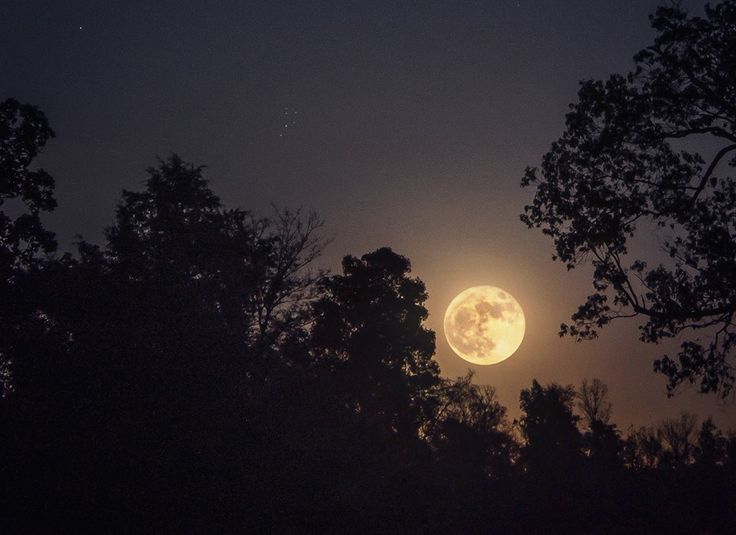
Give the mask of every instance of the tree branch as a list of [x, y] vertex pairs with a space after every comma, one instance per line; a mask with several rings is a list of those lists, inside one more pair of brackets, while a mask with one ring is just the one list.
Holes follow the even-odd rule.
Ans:
[[691, 204], [694, 204], [700, 194], [704, 189], [708, 181], [721, 159], [728, 153], [736, 149], [736, 144], [732, 144], [721, 149], [716, 155], [703, 176], [694, 193], [691, 199]]

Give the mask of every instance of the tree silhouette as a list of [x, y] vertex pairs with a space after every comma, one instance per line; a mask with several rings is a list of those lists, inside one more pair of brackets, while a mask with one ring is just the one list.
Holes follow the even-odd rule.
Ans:
[[711, 466], [722, 463], [725, 460], [727, 440], [709, 417], [702, 422], [700, 431], [699, 431], [695, 448], [694, 455], [696, 462], [702, 465]]
[[417, 436], [422, 418], [429, 413], [431, 401], [426, 395], [438, 379], [439, 367], [433, 359], [435, 338], [434, 333], [423, 326], [427, 311], [423, 304], [427, 297], [424, 285], [419, 279], [408, 277], [410, 262], [387, 248], [382, 248], [359, 258], [348, 256], [343, 259], [343, 274], [323, 279], [320, 285], [322, 296], [314, 305], [314, 322], [312, 344], [316, 357], [329, 362], [350, 388], [351, 403], [356, 411], [364, 415], [389, 434]]
[[695, 415], [684, 412], [677, 418], [672, 418], [662, 421], [657, 428], [657, 434], [661, 441], [665, 447], [663, 456], [661, 461], [668, 465], [680, 466], [687, 464], [691, 461], [694, 450], [694, 443], [696, 424], [697, 420]]
[[[709, 341], [687, 340], [682, 343], [677, 360], [666, 355], [656, 362], [656, 369], [668, 376], [670, 391], [683, 382], [698, 382], [702, 392], [730, 393], [733, 382], [731, 355], [736, 338], [732, 320], [736, 307], [736, 242], [733, 231], [736, 185], [727, 168], [736, 165], [736, 120], [733, 96], [736, 89], [735, 1], [729, 0], [705, 8], [705, 18], [689, 17], [679, 5], [659, 8], [650, 20], [658, 34], [653, 45], [636, 54], [636, 70], [626, 75], [615, 74], [606, 81], [583, 81], [572, 111], [567, 115], [565, 132], [544, 157], [541, 169], [528, 168], [521, 184], [537, 188], [533, 202], [526, 207], [522, 219], [529, 227], [538, 227], [553, 239], [557, 258], [570, 269], [591, 258], [594, 292], [572, 317], [572, 325], [563, 325], [560, 332], [581, 339], [593, 338], [598, 330], [617, 318], [644, 316], [640, 339], [655, 343], [691, 330], [709, 329]], [[629, 258], [629, 240], [639, 232], [645, 233], [657, 228], [669, 231], [663, 251], [671, 260], [667, 266], [654, 259]], [[705, 137], [714, 151], [687, 150], [689, 140], [702, 144]]]
[[630, 430], [625, 441], [624, 450], [624, 454], [627, 466], [634, 470], [644, 470], [656, 468], [659, 464], [662, 453], [663, 447], [656, 431], [650, 427], [642, 427]]
[[4, 219], [3, 268], [10, 275], [0, 281], [0, 356], [5, 384], [0, 401], [0, 516], [4, 533], [96, 532], [219, 533], [263, 532], [338, 533], [720, 532], [733, 523], [736, 440], [705, 419], [697, 434], [694, 417], [687, 415], [619, 437], [604, 382], [584, 380], [578, 394], [571, 386], [533, 384], [520, 394], [522, 417], [512, 428], [492, 386], [472, 384], [472, 373], [456, 380], [443, 379], [434, 360], [434, 333], [425, 326], [427, 292], [421, 280], [411, 276], [409, 260], [387, 248], [344, 260], [341, 273], [328, 276], [310, 267], [321, 248], [318, 217], [279, 210], [273, 219], [256, 218], [244, 210], [227, 210], [210, 189], [201, 169], [172, 156], [150, 169], [142, 192], [124, 192], [102, 246], [80, 241], [77, 254], [53, 255], [52, 235], [39, 226], [41, 211], [53, 207], [52, 182], [30, 162], [50, 133], [40, 111], [6, 102], [2, 200], [21, 201], [28, 218]]
[[523, 440], [519, 461], [524, 477], [523, 497], [524, 512], [534, 530], [543, 530], [546, 523], [553, 523], [561, 530], [583, 521], [585, 512], [594, 510], [587, 501], [580, 498], [587, 494], [582, 483], [587, 480], [582, 477], [582, 437], [577, 427], [579, 417], [572, 413], [576, 394], [573, 386], [563, 386], [553, 383], [543, 387], [537, 380], [533, 380], [531, 387], [520, 392], [520, 406], [522, 413], [519, 424]]
[[433, 406], [433, 388], [439, 381], [437, 365], [433, 360], [435, 334], [424, 327], [426, 290], [421, 280], [409, 276], [410, 262], [386, 247], [359, 257], [345, 256], [342, 273], [323, 278], [316, 287], [320, 297], [312, 304], [312, 323], [307, 339], [288, 348], [289, 352], [307, 351], [311, 358], [301, 366], [291, 366], [270, 378], [253, 398], [260, 408], [253, 411], [259, 443], [254, 454], [264, 458], [268, 468], [262, 475], [276, 493], [260, 496], [265, 525], [283, 525], [282, 510], [298, 504], [298, 515], [317, 531], [328, 524], [335, 531], [350, 531], [357, 524], [381, 531], [405, 531], [407, 524], [427, 525], [427, 515], [422, 513], [431, 483], [430, 450], [419, 434]]
[[[21, 103], [11, 98], [0, 103], [0, 398], [6, 396], [12, 387], [11, 377], [13, 362], [20, 358], [26, 340], [41, 335], [45, 328], [45, 319], [34, 314], [33, 305], [25, 296], [27, 289], [25, 272], [37, 263], [39, 253], [52, 253], [56, 247], [54, 234], [43, 227], [40, 213], [52, 210], [57, 206], [53, 196], [54, 180], [47, 172], [40, 168], [32, 169], [34, 161], [47, 142], [54, 134], [44, 113], [33, 106]], [[6, 213], [5, 204], [11, 202], [11, 211]], [[14, 216], [10, 214], [21, 212]]]
[[11, 279], [14, 269], [28, 264], [38, 252], [53, 252], [56, 246], [53, 233], [44, 229], [40, 219], [41, 212], [53, 210], [57, 205], [53, 195], [54, 179], [41, 168], [31, 169], [34, 161], [49, 139], [54, 137], [54, 133], [49, 125], [45, 114], [33, 106], [20, 104], [17, 100], [10, 98], [0, 104], [0, 208], [8, 201], [19, 200], [25, 208], [24, 212], [14, 218], [0, 211], [0, 280], [5, 282]]
[[611, 416], [612, 406], [608, 398], [608, 386], [596, 377], [590, 382], [583, 378], [578, 394], [579, 401], [577, 405], [580, 410], [587, 425], [590, 426], [593, 422], [598, 421], [604, 423], [608, 423]]
[[[174, 156], [150, 169], [144, 192], [124, 192], [104, 249], [82, 241], [78, 258], [67, 255], [37, 268], [26, 297], [45, 324], [44, 335], [27, 341], [23, 357], [15, 359], [11, 378], [15, 389], [5, 408], [15, 433], [6, 445], [10, 467], [30, 458], [35, 471], [18, 474], [14, 494], [23, 498], [19, 513], [50, 497], [27, 487], [26, 481], [69, 497], [90, 492], [91, 503], [62, 504], [49, 518], [95, 522], [96, 511], [105, 512], [102, 530], [117, 522], [122, 526], [151, 522], [162, 529], [184, 514], [192, 526], [228, 518], [217, 509], [232, 474], [242, 474], [244, 466], [238, 461], [254, 386], [286, 362], [280, 347], [303, 330], [315, 275], [307, 267], [320, 251], [314, 233], [320, 220], [282, 211], [274, 222], [255, 218], [240, 210], [224, 210], [197, 168]], [[243, 495], [242, 485], [235, 485], [233, 497]]]
[[608, 386], [597, 377], [590, 382], [584, 379], [577, 394], [578, 400], [577, 406], [583, 415], [583, 420], [587, 428], [583, 436], [583, 449], [595, 464], [602, 464], [611, 467], [619, 465], [622, 446], [616, 425], [609, 423], [611, 417], [612, 405], [608, 398]]
[[275, 220], [259, 219], [242, 210], [224, 210], [202, 175], [202, 168], [187, 164], [174, 154], [159, 166], [148, 170], [149, 178], [144, 192], [125, 192], [116, 213], [116, 224], [107, 230], [109, 259], [130, 278], [143, 281], [155, 279], [157, 287], [166, 280], [176, 292], [185, 287], [202, 287], [201, 297], [215, 300], [209, 305], [218, 308], [232, 333], [247, 333], [249, 348], [262, 354], [272, 348], [284, 333], [304, 319], [304, 307], [319, 275], [306, 269], [320, 253], [323, 243], [314, 233], [322, 225], [315, 213], [303, 219], [298, 212], [279, 211]]
[[506, 419], [506, 409], [498, 402], [495, 389], [489, 386], [479, 386], [472, 383], [472, 371], [465, 376], [454, 381], [443, 380], [437, 389], [436, 400], [436, 412], [425, 431], [432, 443], [438, 448], [440, 457], [455, 457], [451, 464], [461, 463], [477, 475], [492, 479], [504, 478], [508, 476], [516, 453], [516, 445], [511, 434], [509, 425]]
[[[77, 495], [84, 501], [82, 466], [72, 444], [78, 427], [68, 420], [70, 414], [79, 419], [84, 417], [85, 395], [79, 388], [78, 368], [67, 359], [68, 335], [41, 306], [47, 299], [46, 256], [56, 249], [54, 234], [43, 227], [40, 214], [55, 209], [56, 203], [53, 195], [54, 181], [34, 160], [54, 134], [44, 114], [34, 106], [21, 104], [14, 98], [0, 103], [0, 237], [0, 439], [2, 514], [9, 529], [13, 530], [15, 518], [34, 519], [24, 513], [42, 503], [47, 513], [76, 508], [71, 497]], [[27, 522], [26, 529], [33, 531], [32, 522]]]
[[544, 387], [534, 380], [530, 389], [522, 390], [520, 398], [523, 415], [519, 421], [525, 441], [522, 451], [522, 460], [528, 465], [530, 470], [544, 473], [550, 470], [567, 470], [574, 464], [580, 454], [581, 436], [577, 428], [578, 417], [574, 415], [572, 409], [576, 391], [571, 386], [563, 387], [555, 383]]

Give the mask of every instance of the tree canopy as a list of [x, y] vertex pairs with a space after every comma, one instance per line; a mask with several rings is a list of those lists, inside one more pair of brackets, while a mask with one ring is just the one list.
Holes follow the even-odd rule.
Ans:
[[54, 251], [56, 246], [53, 234], [43, 228], [40, 213], [52, 210], [57, 206], [53, 196], [54, 180], [44, 169], [35, 167], [34, 161], [48, 141], [55, 136], [44, 113], [34, 106], [20, 103], [11, 97], [0, 104], [0, 209], [9, 201], [19, 200], [24, 209], [15, 219], [4, 211], [0, 212], [0, 280], [7, 280], [11, 275], [10, 269], [29, 262], [36, 253]]
[[35, 314], [32, 299], [27, 299], [28, 289], [23, 283], [27, 271], [34, 268], [39, 262], [41, 255], [53, 252], [56, 247], [55, 235], [43, 227], [40, 214], [53, 210], [57, 205], [53, 194], [54, 180], [47, 172], [37, 166], [35, 160], [48, 141], [55, 136], [44, 113], [34, 106], [21, 103], [11, 98], [0, 103], [0, 398], [5, 396], [12, 387], [10, 364], [24, 351], [25, 341], [45, 330], [44, 319]]
[[427, 295], [424, 282], [409, 276], [410, 261], [385, 247], [360, 257], [346, 256], [342, 262], [343, 274], [324, 278], [319, 284], [321, 297], [313, 304], [314, 322], [312, 333], [312, 349], [317, 359], [332, 367], [340, 381], [352, 385], [346, 401], [385, 433], [416, 437], [423, 420], [431, 409], [431, 403], [426, 394], [438, 382], [439, 367], [433, 357], [435, 349], [435, 334], [424, 326], [428, 313], [424, 305]]
[[[474, 384], [472, 372], [458, 379], [443, 378], [435, 358], [435, 334], [427, 325], [427, 288], [412, 272], [409, 259], [384, 246], [361, 256], [345, 255], [340, 271], [331, 274], [313, 266], [323, 246], [318, 215], [278, 209], [271, 218], [257, 217], [245, 210], [226, 208], [210, 187], [203, 168], [173, 155], [147, 170], [141, 191], [123, 191], [101, 245], [81, 241], [75, 251], [54, 255], [53, 235], [41, 226], [40, 213], [53, 207], [53, 179], [32, 161], [52, 133], [41, 111], [8, 100], [0, 130], [0, 222], [0, 254], [6, 276], [0, 279], [0, 509], [3, 533], [344, 533], [717, 532], [732, 524], [736, 469], [736, 434], [718, 429], [710, 418], [699, 427], [690, 413], [621, 435], [609, 420], [613, 409], [602, 380], [583, 381], [580, 389], [535, 381], [520, 393], [521, 418], [511, 423], [492, 386]], [[7, 215], [4, 200], [16, 201], [21, 217]]]
[[[734, 386], [733, 353], [736, 340], [733, 318], [736, 307], [736, 181], [731, 171], [736, 165], [736, 2], [729, 0], [705, 8], [705, 17], [689, 16], [679, 4], [658, 8], [650, 21], [657, 34], [653, 44], [635, 55], [636, 69], [626, 74], [614, 74], [607, 80], [584, 81], [566, 119], [566, 129], [544, 157], [540, 168], [528, 168], [521, 185], [535, 187], [534, 201], [526, 207], [521, 219], [530, 227], [538, 227], [554, 241], [555, 258], [571, 269], [591, 260], [594, 291], [573, 315], [571, 325], [562, 324], [560, 333], [582, 339], [594, 338], [598, 330], [617, 318], [642, 316], [641, 340], [653, 343], [687, 334], [677, 356], [665, 355], [655, 362], [655, 369], [667, 375], [670, 392], [683, 382], [698, 383], [700, 390], [728, 395]], [[658, 230], [664, 235], [662, 254], [670, 260], [659, 262], [657, 256], [631, 258], [632, 238]]]

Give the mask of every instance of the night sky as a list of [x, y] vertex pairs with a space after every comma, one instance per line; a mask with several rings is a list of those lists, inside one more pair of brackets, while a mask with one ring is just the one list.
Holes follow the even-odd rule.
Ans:
[[[141, 189], [146, 169], [174, 151], [193, 163], [206, 164], [211, 185], [227, 206], [246, 208], [267, 216], [271, 205], [318, 210], [326, 222], [322, 235], [333, 239], [320, 262], [336, 270], [343, 254], [361, 255], [386, 244], [411, 259], [414, 274], [424, 280], [429, 292], [430, 327], [437, 332], [437, 358], [446, 377], [462, 376], [471, 365], [452, 354], [442, 333], [442, 316], [452, 297], [471, 285], [490, 284], [506, 289], [523, 305], [527, 319], [527, 335], [517, 354], [495, 366], [472, 366], [477, 383], [494, 385], [512, 417], [518, 415], [518, 392], [537, 380], [578, 384], [583, 377], [598, 377], [608, 384], [618, 426], [652, 424], [686, 409], [726, 427], [736, 425], [734, 406], [683, 389], [674, 399], [666, 399], [664, 378], [652, 373], [652, 360], [667, 348], [639, 344], [635, 323], [621, 323], [603, 331], [598, 341], [580, 344], [557, 337], [557, 330], [589, 293], [589, 271], [570, 272], [551, 260], [552, 243], [538, 232], [526, 229], [518, 217], [534, 193], [518, 186], [526, 165], [538, 165], [542, 154], [562, 132], [567, 105], [574, 100], [579, 80], [629, 70], [633, 54], [653, 40], [646, 16], [658, 5], [656, 1], [571, 0], [567, 1], [359, 2], [127, 1], [123, 2], [3, 0], [0, 4], [0, 100], [11, 96], [42, 108], [57, 134], [39, 161], [56, 178], [59, 207], [46, 221], [58, 234], [62, 250], [69, 250], [76, 234], [99, 243], [122, 189]], [[682, 2], [696, 12], [698, 2]]]

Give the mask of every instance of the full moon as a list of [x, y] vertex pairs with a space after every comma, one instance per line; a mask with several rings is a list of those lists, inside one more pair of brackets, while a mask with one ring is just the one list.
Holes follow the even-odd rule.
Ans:
[[455, 353], [467, 361], [476, 364], [485, 365], [496, 364], [510, 357], [519, 347], [523, 339], [525, 331], [525, 319], [523, 311], [516, 299], [507, 292], [494, 286], [477, 286], [466, 289], [453, 299], [447, 309], [444, 319], [444, 330], [448, 343]]

